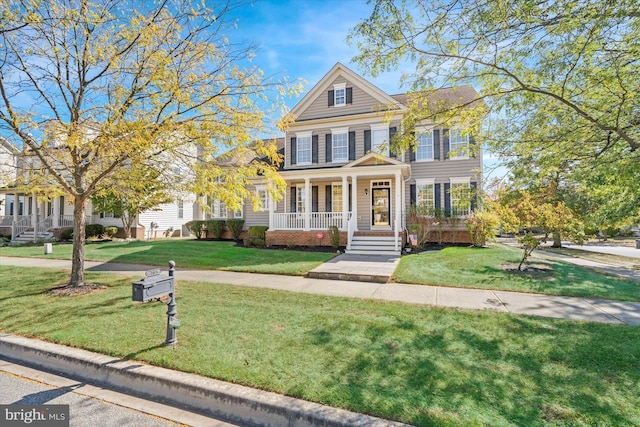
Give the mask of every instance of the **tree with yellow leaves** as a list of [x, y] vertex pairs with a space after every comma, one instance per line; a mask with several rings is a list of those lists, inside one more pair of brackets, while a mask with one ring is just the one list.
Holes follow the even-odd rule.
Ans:
[[[161, 0], [157, 1], [113, 0], [106, 1], [76, 0], [25, 0], [18, 3], [7, 0], [0, 1], [0, 133], [23, 150], [29, 169], [22, 174], [21, 187], [50, 194], [68, 194], [74, 203], [74, 242], [70, 286], [84, 285], [84, 233], [86, 202], [106, 187], [113, 176], [127, 177], [120, 171], [141, 166], [167, 171], [176, 159], [190, 166], [196, 175], [185, 186], [197, 193], [205, 183], [213, 183], [223, 168], [215, 162], [220, 153], [233, 149], [238, 154], [250, 143], [252, 152], [267, 160], [237, 165], [233, 173], [244, 178], [260, 175], [277, 183], [277, 149], [274, 144], [254, 144], [255, 137], [264, 130], [265, 114], [256, 104], [268, 94], [297, 92], [297, 87], [266, 78], [259, 69], [242, 67], [253, 55], [252, 46], [238, 43], [228, 37], [235, 28], [227, 17], [242, 3], [229, 1], [216, 5], [194, 0]], [[238, 204], [247, 180], [225, 181], [230, 209]]]

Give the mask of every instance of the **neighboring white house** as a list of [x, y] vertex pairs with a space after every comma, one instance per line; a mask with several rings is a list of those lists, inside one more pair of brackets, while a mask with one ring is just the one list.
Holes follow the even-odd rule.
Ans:
[[[0, 188], [7, 188], [15, 182], [16, 176], [16, 165], [18, 152], [13, 145], [0, 136]], [[0, 200], [0, 216], [4, 221], [4, 216], [9, 215], [13, 210], [13, 198], [9, 198]]]

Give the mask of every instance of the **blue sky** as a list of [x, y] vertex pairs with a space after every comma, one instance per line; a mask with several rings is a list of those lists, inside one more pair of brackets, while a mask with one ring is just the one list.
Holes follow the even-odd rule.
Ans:
[[[369, 16], [373, 7], [362, 0], [324, 0], [292, 0], [288, 1], [266, 0], [258, 0], [251, 6], [247, 6], [237, 10], [237, 19], [238, 31], [233, 37], [241, 36], [258, 44], [259, 48], [253, 63], [263, 70], [266, 75], [279, 74], [288, 76], [292, 80], [298, 78], [306, 79], [305, 90], [311, 89], [336, 62], [341, 62], [357, 73], [363, 75], [357, 64], [350, 62], [357, 53], [357, 46], [347, 44], [348, 33], [356, 24]], [[389, 94], [405, 92], [399, 85], [401, 71], [393, 73], [386, 73], [374, 79], [370, 76], [363, 76]], [[288, 101], [287, 106], [292, 107], [300, 98]]]

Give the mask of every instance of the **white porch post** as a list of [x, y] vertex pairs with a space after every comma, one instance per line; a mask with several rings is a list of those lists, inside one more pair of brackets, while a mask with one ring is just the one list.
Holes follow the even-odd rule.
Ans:
[[33, 193], [31, 197], [32, 213], [32, 218], [31, 220], [33, 229], [34, 229], [33, 241], [36, 242], [37, 240], [37, 230], [38, 216], [37, 214], [38, 210], [37, 201], [37, 197]]
[[55, 197], [53, 200], [52, 225], [54, 228], [58, 228], [60, 224], [60, 197]]
[[347, 226], [348, 220], [348, 208], [349, 210], [348, 201], [348, 189], [347, 176], [342, 176], [342, 230], [347, 230], [348, 224]]
[[354, 218], [354, 223], [356, 226], [354, 231], [358, 231], [357, 222], [358, 215], [357, 190], [357, 176], [352, 176], [352, 215]]
[[309, 232], [310, 228], [310, 219], [311, 201], [311, 197], [310, 178], [306, 177], [305, 180], [305, 201], [304, 224], [304, 230]]
[[20, 193], [15, 193], [14, 195], [13, 220], [14, 222], [18, 221], [18, 215], [20, 203]]
[[394, 223], [395, 225], [394, 229], [395, 241], [395, 245], [394, 247], [396, 251], [400, 250], [399, 236], [401, 225], [401, 186], [402, 182], [400, 174], [396, 172], [395, 177], [395, 219]]

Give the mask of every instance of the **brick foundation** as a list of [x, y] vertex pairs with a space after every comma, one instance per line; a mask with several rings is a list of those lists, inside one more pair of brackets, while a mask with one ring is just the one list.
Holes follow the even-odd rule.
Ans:
[[[308, 246], [312, 247], [317, 246], [331, 246], [331, 233], [324, 231], [279, 230], [269, 231], [266, 231], [266, 242], [267, 246]], [[347, 243], [347, 231], [340, 231], [340, 246], [344, 247]], [[322, 233], [322, 238], [318, 238], [318, 233]]]

